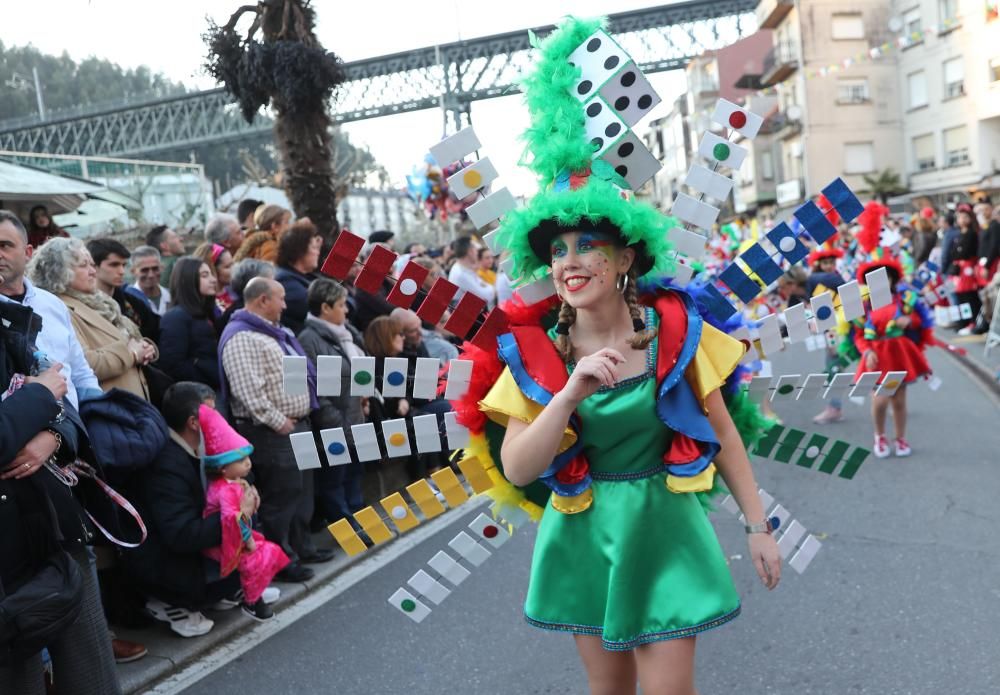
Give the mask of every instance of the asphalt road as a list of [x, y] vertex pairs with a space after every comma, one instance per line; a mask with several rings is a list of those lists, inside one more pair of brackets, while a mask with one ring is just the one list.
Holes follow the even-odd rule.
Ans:
[[[698, 638], [698, 685], [700, 694], [852, 695], [862, 693], [885, 695], [957, 693], [979, 695], [1000, 694], [1000, 503], [1000, 409], [947, 355], [933, 350], [931, 362], [944, 383], [936, 394], [921, 384], [911, 390], [910, 459], [868, 460], [852, 482], [772, 461], [754, 461], [759, 483], [824, 543], [822, 550], [803, 576], [787, 569], [780, 587], [770, 594], [760, 586], [747, 559], [743, 531], [733, 517], [721, 510], [712, 516], [743, 600], [743, 616]], [[386, 599], [478, 513], [472, 510], [457, 522], [405, 552], [383, 550], [387, 564], [293, 624], [222, 666], [185, 691], [190, 695], [266, 693], [521, 695], [532, 693], [586, 693], [586, 685], [570, 637], [529, 628], [521, 617], [534, 534], [531, 525], [522, 528], [418, 626], [389, 605]], [[822, 430], [856, 444], [870, 446], [871, 430], [866, 408], [848, 404], [847, 421]], [[817, 371], [822, 356], [797, 345], [776, 362], [776, 373]], [[818, 408], [793, 403], [776, 408], [787, 425], [820, 432], [809, 420]], [[220, 657], [208, 657], [201, 667], [211, 668]]]

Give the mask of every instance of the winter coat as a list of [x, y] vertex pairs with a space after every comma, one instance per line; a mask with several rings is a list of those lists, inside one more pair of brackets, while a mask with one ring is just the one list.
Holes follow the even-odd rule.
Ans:
[[[311, 415], [312, 423], [317, 430], [340, 427], [347, 427], [364, 422], [360, 397], [350, 396], [350, 377], [351, 373], [350, 360], [340, 341], [326, 323], [310, 315], [306, 320], [305, 327], [298, 336], [299, 341], [311, 361], [316, 362], [318, 356], [338, 356], [343, 357], [341, 371], [342, 387], [340, 396], [319, 396], [320, 408]], [[349, 324], [345, 324], [352, 335], [356, 345], [364, 351], [364, 344], [360, 333]]]
[[146, 467], [155, 459], [166, 442], [168, 435], [167, 425], [162, 415], [152, 405], [135, 395], [119, 389], [112, 389], [98, 398], [87, 400], [81, 403], [80, 413], [87, 428], [91, 448], [103, 467], [123, 473]]
[[285, 267], [279, 267], [275, 274], [275, 280], [285, 288], [285, 301], [286, 307], [281, 316], [281, 323], [297, 335], [304, 329], [308, 310], [307, 291], [312, 278], [293, 269]]
[[196, 318], [181, 306], [175, 306], [166, 312], [161, 320], [160, 357], [156, 365], [176, 381], [191, 381], [203, 383], [218, 391], [219, 385], [218, 336], [213, 322], [207, 318]]

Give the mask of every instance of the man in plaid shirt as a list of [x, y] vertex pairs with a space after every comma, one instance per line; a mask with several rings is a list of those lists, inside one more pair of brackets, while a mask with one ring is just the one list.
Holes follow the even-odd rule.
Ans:
[[253, 446], [253, 473], [261, 495], [259, 514], [263, 532], [267, 538], [279, 544], [293, 561], [278, 577], [286, 581], [302, 581], [313, 576], [313, 571], [301, 564], [327, 561], [333, 557], [332, 550], [317, 550], [310, 537], [309, 526], [314, 507], [312, 471], [301, 472], [297, 467], [289, 438], [289, 434], [310, 431], [309, 413], [315, 406], [315, 395], [288, 395], [282, 387], [282, 357], [305, 354], [293, 335], [278, 323], [285, 306], [283, 286], [270, 278], [257, 277], [249, 282], [243, 292], [245, 308], [234, 313], [221, 336], [219, 347], [223, 391], [235, 421], [236, 428]]

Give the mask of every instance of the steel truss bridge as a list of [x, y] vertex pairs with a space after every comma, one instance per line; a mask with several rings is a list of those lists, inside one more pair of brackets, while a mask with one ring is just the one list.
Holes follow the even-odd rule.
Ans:
[[[516, 80], [531, 65], [532, 53], [527, 30], [517, 31], [345, 63], [347, 79], [336, 92], [331, 108], [336, 121], [342, 123], [439, 107], [458, 125], [472, 102], [517, 93]], [[86, 156], [143, 157], [218, 142], [271, 137], [271, 119], [258, 116], [253, 124], [247, 124], [222, 88], [137, 104], [129, 104], [33, 124], [0, 125], [0, 150]], [[755, 27], [753, 12], [758, 0], [693, 0], [610, 15], [609, 31], [646, 73], [680, 69], [694, 56], [730, 44]], [[541, 38], [555, 28], [550, 26], [533, 30]]]

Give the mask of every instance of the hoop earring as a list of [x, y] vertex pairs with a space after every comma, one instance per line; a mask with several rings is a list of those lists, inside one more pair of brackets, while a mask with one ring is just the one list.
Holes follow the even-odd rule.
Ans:
[[619, 274], [616, 283], [616, 288], [620, 293], [624, 294], [628, 287], [629, 282], [629, 278], [627, 274]]

